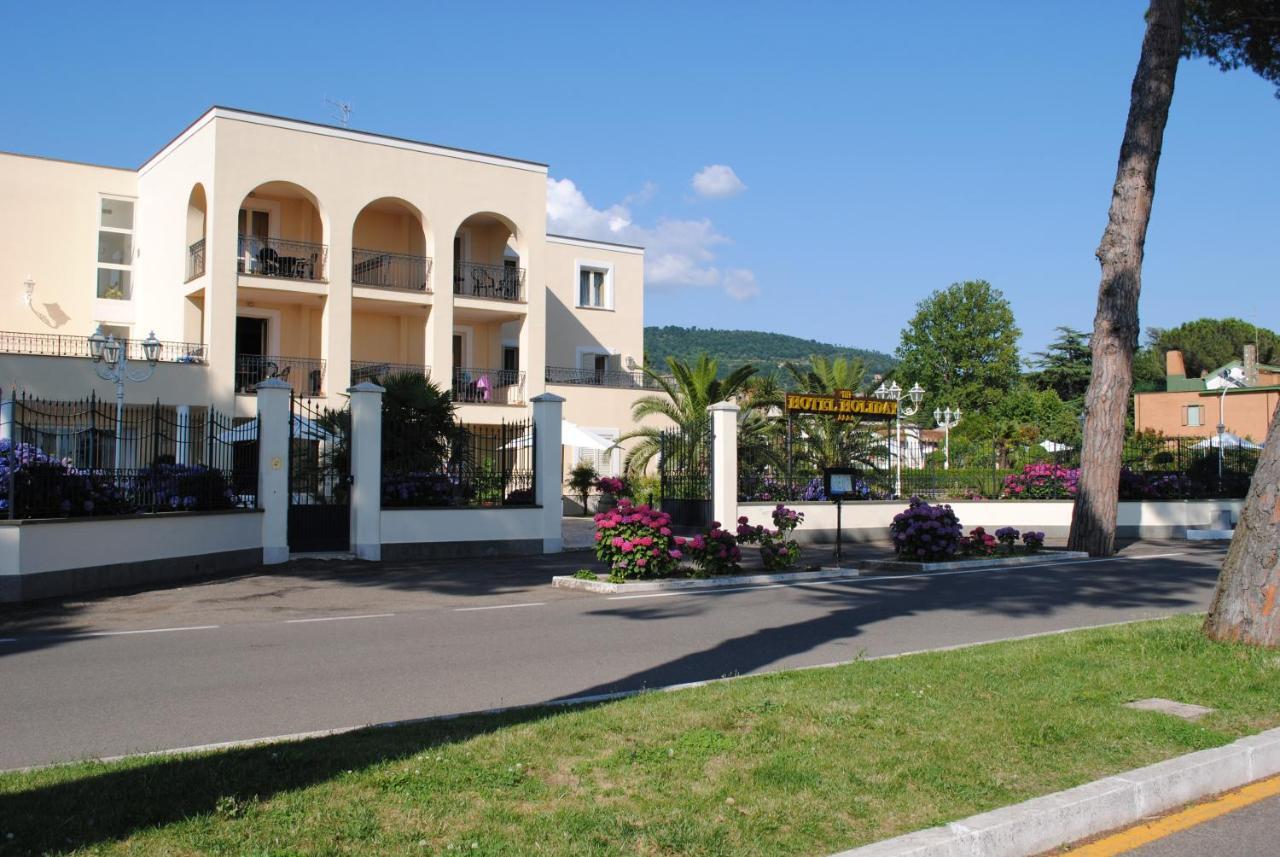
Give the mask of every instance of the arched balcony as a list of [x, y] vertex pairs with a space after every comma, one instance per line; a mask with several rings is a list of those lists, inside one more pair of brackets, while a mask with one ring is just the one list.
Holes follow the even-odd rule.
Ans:
[[317, 200], [310, 192], [290, 182], [272, 181], [258, 186], [245, 197], [238, 212], [238, 272], [247, 275], [318, 282], [327, 282], [327, 247], [325, 240], [323, 220]]
[[396, 198], [381, 198], [366, 205], [355, 220], [352, 237], [352, 285], [430, 293], [429, 280], [432, 260], [426, 255], [427, 237], [421, 213], [409, 203]]
[[202, 184], [196, 183], [189, 197], [186, 225], [187, 260], [186, 273], [186, 283], [205, 275], [206, 249], [207, 200], [205, 190]]
[[517, 302], [525, 302], [525, 270], [521, 265], [517, 232], [514, 225], [505, 218], [494, 214], [473, 214], [459, 226], [454, 238], [454, 293], [463, 296]]

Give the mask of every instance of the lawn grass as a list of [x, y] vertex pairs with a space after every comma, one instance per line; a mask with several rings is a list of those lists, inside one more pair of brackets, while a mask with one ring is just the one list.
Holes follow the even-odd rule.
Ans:
[[[361, 732], [294, 743], [187, 756], [82, 764], [0, 777], [0, 854], [43, 853], [287, 855], [292, 854], [822, 854], [973, 814], [1280, 725], [1280, 654], [1205, 641], [1196, 616], [742, 680], [572, 709], [544, 709]], [[1218, 709], [1197, 723], [1121, 707], [1123, 702], [1157, 695]]]

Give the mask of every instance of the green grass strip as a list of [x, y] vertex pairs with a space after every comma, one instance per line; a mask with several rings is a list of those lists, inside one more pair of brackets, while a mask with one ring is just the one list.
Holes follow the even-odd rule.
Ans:
[[[540, 709], [360, 732], [287, 744], [103, 764], [88, 763], [0, 776], [0, 854], [69, 853], [152, 855], [527, 854], [822, 854], [952, 820], [1240, 737], [1280, 724], [1280, 654], [1203, 640], [1197, 616], [826, 668], [778, 674], [570, 709]], [[1196, 723], [1121, 707], [1125, 701], [1156, 696], [1209, 706], [1217, 711]]]

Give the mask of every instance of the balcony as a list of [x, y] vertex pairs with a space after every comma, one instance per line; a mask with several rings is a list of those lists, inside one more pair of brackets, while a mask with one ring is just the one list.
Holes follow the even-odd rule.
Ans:
[[454, 401], [461, 404], [486, 404], [516, 405], [524, 403], [525, 373], [522, 371], [480, 368], [458, 367], [454, 369], [452, 387]]
[[270, 379], [285, 381], [292, 387], [295, 394], [302, 398], [322, 396], [325, 363], [324, 359], [314, 358], [240, 354], [236, 356], [235, 373], [235, 389], [238, 394], [253, 394], [257, 383]]
[[190, 282], [204, 275], [205, 271], [205, 249], [206, 243], [203, 238], [189, 246], [188, 251], [186, 278], [185, 282]]
[[430, 378], [430, 367], [420, 364], [397, 363], [382, 361], [359, 361], [353, 360], [351, 366], [351, 381], [353, 385], [367, 381], [379, 383], [388, 376], [400, 374], [415, 374]]
[[[67, 335], [11, 332], [0, 332], [0, 353], [11, 354], [85, 358], [91, 358], [88, 337]], [[162, 341], [158, 362], [204, 364], [206, 359], [205, 345], [198, 343]], [[146, 358], [143, 352], [141, 340], [126, 340], [126, 356], [130, 361], [145, 362]]]
[[545, 372], [546, 383], [582, 385], [635, 389], [660, 389], [657, 383], [642, 371], [633, 371], [613, 370], [601, 371], [590, 369], [547, 366]]
[[513, 266], [501, 265], [490, 265], [471, 262], [460, 262], [455, 267], [454, 290], [456, 295], [514, 302], [524, 302], [525, 269]]
[[327, 245], [275, 238], [263, 238], [240, 234], [238, 238], [238, 273], [256, 276], [317, 282], [326, 282]]
[[428, 279], [431, 267], [431, 259], [423, 256], [359, 248], [354, 248], [352, 254], [352, 280], [355, 285], [429, 293]]

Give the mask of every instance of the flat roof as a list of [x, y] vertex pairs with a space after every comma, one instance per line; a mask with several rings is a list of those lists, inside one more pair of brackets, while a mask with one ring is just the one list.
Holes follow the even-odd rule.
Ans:
[[373, 132], [359, 130], [216, 104], [211, 106], [143, 162], [139, 170], [156, 159], [211, 115], [227, 118], [241, 117], [264, 120], [271, 124], [284, 123], [301, 126], [329, 136], [373, 142], [390, 143], [436, 153], [468, 156], [472, 158], [498, 161], [546, 170], [548, 165], [540, 162], [449, 146]]
[[5, 155], [81, 166], [130, 172], [138, 172], [135, 168], [89, 162], [49, 156], [0, 150], [0, 155]]
[[606, 247], [643, 251], [645, 248], [641, 245], [634, 245], [576, 236], [572, 236], [559, 234], [547, 233], [546, 237], [549, 239], [575, 243], [600, 245]]

